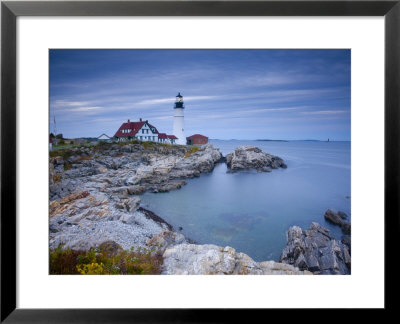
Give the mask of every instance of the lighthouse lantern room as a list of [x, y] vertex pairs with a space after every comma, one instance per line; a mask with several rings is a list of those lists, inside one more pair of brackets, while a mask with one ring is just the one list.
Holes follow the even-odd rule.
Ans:
[[174, 116], [173, 131], [173, 135], [174, 135], [178, 138], [176, 142], [177, 144], [184, 145], [186, 144], [186, 139], [184, 133], [184, 104], [182, 95], [179, 92], [176, 98], [176, 99], [174, 107]]

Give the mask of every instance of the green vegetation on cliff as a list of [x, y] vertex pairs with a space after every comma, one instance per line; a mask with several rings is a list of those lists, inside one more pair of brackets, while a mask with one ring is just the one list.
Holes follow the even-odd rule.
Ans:
[[138, 249], [124, 250], [114, 242], [110, 241], [102, 243], [99, 247], [93, 248], [88, 251], [79, 251], [68, 249], [63, 249], [61, 245], [56, 249], [50, 251], [50, 274], [68, 274], [101, 275], [150, 274], [161, 274], [162, 256], [155, 252], [147, 249]]

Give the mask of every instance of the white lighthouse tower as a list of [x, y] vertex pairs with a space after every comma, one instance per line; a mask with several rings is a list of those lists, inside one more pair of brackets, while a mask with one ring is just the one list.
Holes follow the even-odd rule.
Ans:
[[184, 133], [184, 107], [183, 98], [180, 93], [177, 94], [174, 106], [174, 116], [173, 131], [173, 135], [174, 135], [178, 138], [176, 141], [177, 144], [184, 145], [186, 144], [186, 139]]

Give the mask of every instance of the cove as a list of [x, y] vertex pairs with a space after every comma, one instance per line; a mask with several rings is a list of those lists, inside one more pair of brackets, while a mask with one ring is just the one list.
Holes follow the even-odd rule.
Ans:
[[283, 142], [263, 141], [211, 140], [211, 144], [219, 148], [224, 156], [240, 145], [254, 145], [269, 153], [283, 158], [289, 168], [273, 170], [269, 173], [259, 173], [255, 171], [247, 171], [235, 173], [227, 173], [227, 166], [223, 163], [217, 164], [212, 172], [187, 181], [187, 185], [178, 190], [165, 193], [146, 193], [141, 196], [143, 206], [151, 210], [167, 221], [177, 230], [182, 226], [182, 234], [200, 244], [215, 244], [221, 246], [230, 246], [249, 255], [256, 261], [273, 260], [278, 261], [282, 250], [286, 244], [286, 232], [290, 226], [296, 225], [306, 229], [314, 221], [329, 229], [335, 238], [340, 239], [342, 234], [339, 228], [325, 221], [323, 215], [327, 209], [345, 211], [351, 218], [351, 186], [350, 182], [351, 168], [350, 142], [325, 142], [303, 141]]

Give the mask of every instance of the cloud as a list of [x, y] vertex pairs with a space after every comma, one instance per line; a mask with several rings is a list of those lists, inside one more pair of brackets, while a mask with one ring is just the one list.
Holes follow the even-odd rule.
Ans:
[[83, 101], [85, 102], [77, 101], [59, 100], [55, 100], [55, 101], [52, 106], [55, 107], [70, 107], [83, 106], [89, 104], [89, 102]]
[[73, 112], [78, 112], [93, 111], [97, 111], [103, 108], [104, 107], [97, 106], [93, 106], [95, 107], [85, 107], [73, 108], [68, 111]]
[[348, 51], [294, 51], [288, 50], [272, 51], [255, 50], [229, 51], [199, 50], [97, 51], [61, 51], [55, 51], [50, 58], [50, 113], [56, 117], [58, 129], [68, 136], [89, 136], [104, 132], [112, 133], [127, 119], [136, 120], [140, 118], [153, 120], [156, 127], [168, 132], [172, 127], [173, 105], [176, 93], [181, 92], [186, 106], [185, 123], [196, 126], [191, 131], [201, 130], [206, 134], [213, 134], [223, 128], [228, 133], [239, 125], [250, 132], [254, 124], [282, 129], [290, 123], [292, 128], [297, 122], [309, 129], [317, 129], [321, 123], [329, 124], [328, 118], [334, 120], [336, 130], [350, 128], [350, 60]]
[[[151, 99], [143, 100], [135, 103], [135, 104], [140, 105], [153, 105], [167, 103], [172, 103], [174, 102], [174, 98], [172, 97], [167, 97], [169, 98]], [[187, 96], [189, 97], [184, 97], [184, 101], [199, 100], [210, 100], [218, 98], [217, 96]]]
[[301, 114], [312, 115], [335, 115], [339, 114], [350, 113], [350, 111], [346, 110], [320, 110], [318, 111], [313, 111], [305, 112], [301, 112]]

